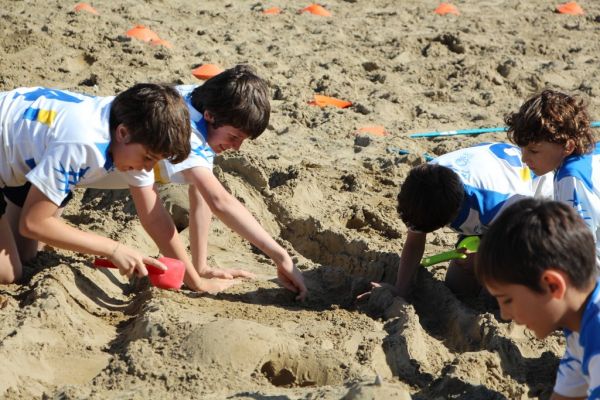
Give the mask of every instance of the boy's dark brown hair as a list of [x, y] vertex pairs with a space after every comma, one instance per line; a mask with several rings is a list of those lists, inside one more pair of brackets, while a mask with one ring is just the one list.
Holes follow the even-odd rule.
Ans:
[[480, 283], [491, 282], [523, 285], [538, 293], [542, 293], [541, 276], [546, 269], [557, 269], [563, 271], [569, 278], [573, 286], [578, 289], [585, 289], [595, 277], [596, 267], [595, 242], [592, 233], [583, 220], [571, 206], [561, 202], [528, 198], [519, 201], [508, 207], [492, 224], [482, 239], [476, 258], [475, 273]]
[[208, 111], [214, 118], [213, 126], [217, 128], [221, 126], [228, 125], [240, 130], [246, 134], [253, 140], [262, 134], [268, 125], [270, 116], [269, 88], [266, 81], [259, 77], [249, 65], [238, 65], [211, 78], [193, 91], [191, 97], [193, 107], [202, 113]]
[[397, 198], [398, 202], [397, 210], [403, 222], [412, 230], [427, 233], [449, 224], [457, 215], [464, 198], [464, 186], [458, 175], [449, 168], [436, 164], [423, 164], [412, 168], [402, 186]]
[[595, 142], [590, 125], [590, 118], [587, 111], [587, 104], [577, 96], [572, 96], [553, 90], [545, 90], [526, 101], [520, 108], [518, 112], [507, 115], [504, 121], [508, 127], [508, 139], [520, 147], [524, 147], [531, 143], [543, 141], [563, 145], [570, 139], [575, 143], [573, 155], [581, 155], [592, 151]]
[[187, 158], [191, 150], [190, 140], [191, 130], [189, 113], [185, 102], [175, 89], [167, 85], [145, 83], [134, 86], [118, 94], [112, 102], [110, 112], [110, 130], [112, 138], [118, 125], [123, 124], [129, 131], [132, 143], [139, 143], [146, 147], [151, 153], [162, 156], [174, 164], [181, 162]]

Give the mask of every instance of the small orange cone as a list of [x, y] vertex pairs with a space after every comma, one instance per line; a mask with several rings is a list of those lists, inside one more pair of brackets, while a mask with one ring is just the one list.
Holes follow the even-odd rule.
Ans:
[[321, 107], [332, 106], [340, 108], [346, 108], [351, 106], [352, 102], [331, 97], [320, 95], [314, 95], [314, 100], [309, 102], [309, 104], [314, 105]]
[[192, 70], [192, 74], [197, 78], [202, 80], [206, 80], [211, 78], [216, 75], [220, 74], [224, 70], [216, 65], [212, 64], [204, 64]]
[[562, 14], [577, 15], [584, 15], [584, 12], [582, 8], [575, 2], [567, 2], [556, 6], [556, 10], [557, 12]]
[[365, 126], [358, 129], [358, 133], [367, 133], [371, 134], [375, 136], [381, 136], [381, 137], [389, 135], [390, 134], [386, 131], [384, 126], [378, 125], [375, 125], [371, 126]]
[[272, 7], [262, 11], [263, 14], [270, 15], [277, 15], [281, 13], [283, 11], [278, 7]]
[[442, 15], [451, 14], [456, 15], [460, 15], [460, 13], [457, 8], [453, 5], [449, 3], [441, 3], [434, 11], [435, 14]]
[[330, 12], [320, 5], [316, 4], [310, 4], [310, 5], [302, 9], [301, 12], [308, 12], [315, 15], [328, 17], [332, 15]]
[[97, 15], [99, 15], [98, 11], [89, 4], [85, 3], [77, 3], [74, 7], [75, 12], [84, 11]]
[[160, 41], [161, 40], [157, 34], [151, 30], [142, 25], [138, 25], [133, 28], [127, 31], [126, 34], [127, 36], [135, 38], [144, 42]]

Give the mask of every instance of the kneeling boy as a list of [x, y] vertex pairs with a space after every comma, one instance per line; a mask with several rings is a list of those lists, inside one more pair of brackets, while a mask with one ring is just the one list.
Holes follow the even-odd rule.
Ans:
[[595, 262], [595, 245], [593, 235], [574, 209], [562, 202], [527, 199], [518, 202], [506, 209], [492, 225], [482, 241], [476, 261], [475, 268], [477, 277], [498, 302], [502, 318], [527, 326], [539, 338], [544, 338], [558, 328], [563, 328], [566, 336], [566, 351], [560, 363], [552, 400], [578, 398], [600, 399], [600, 287], [597, 281]]

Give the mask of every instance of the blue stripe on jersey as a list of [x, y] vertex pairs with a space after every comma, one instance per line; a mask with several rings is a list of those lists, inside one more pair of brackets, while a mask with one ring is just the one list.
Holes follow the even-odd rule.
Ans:
[[105, 160], [103, 167], [106, 171], [109, 171], [113, 166], [113, 162], [112, 158], [108, 152], [108, 147], [109, 149], [110, 143], [108, 142], [106, 143], [94, 143], [95, 145], [103, 156], [104, 156]]
[[577, 155], [573, 155], [565, 158], [562, 165], [559, 168], [556, 174], [555, 181], [558, 181], [565, 177], [574, 177], [582, 181], [589, 190], [593, 190], [592, 175], [592, 159], [594, 155], [600, 155], [600, 143], [597, 143], [592, 154]]
[[34, 169], [36, 165], [35, 160], [32, 158], [25, 160], [25, 164], [31, 168], [29, 169]]
[[203, 116], [198, 120], [192, 120], [192, 122], [197, 130], [201, 133], [205, 141], [209, 140], [208, 139], [206, 122]]
[[55, 168], [55, 170], [61, 174], [63, 179], [57, 178], [58, 182], [64, 184], [63, 189], [60, 190], [68, 194], [71, 190], [71, 186], [75, 186], [84, 176], [90, 168], [90, 167], [80, 169], [79, 171], [75, 171], [71, 167], [68, 172], [63, 165], [59, 162], [60, 168]]
[[596, 400], [600, 399], [600, 387], [597, 387], [590, 391], [587, 399], [590, 400]]
[[15, 98], [22, 96], [29, 101], [36, 101], [38, 98], [43, 97], [49, 99], [53, 99], [71, 103], [79, 103], [83, 101], [83, 100], [64, 91], [40, 87], [26, 92], [18, 92], [12, 97]]
[[[596, 287], [591, 295], [584, 311], [580, 329], [579, 343], [584, 350], [582, 364], [582, 372], [587, 376], [589, 376], [589, 363], [592, 357], [600, 354], [600, 306], [598, 302], [600, 294], [600, 285], [596, 282]], [[589, 388], [593, 390], [597, 388]]]
[[460, 227], [466, 220], [469, 214], [469, 211], [472, 209], [478, 212], [480, 221], [485, 225], [487, 225], [493, 220], [500, 210], [503, 205], [510, 196], [510, 195], [484, 189], [479, 189], [468, 185], [464, 185], [465, 195], [461, 208], [457, 217], [449, 226], [460, 232]]

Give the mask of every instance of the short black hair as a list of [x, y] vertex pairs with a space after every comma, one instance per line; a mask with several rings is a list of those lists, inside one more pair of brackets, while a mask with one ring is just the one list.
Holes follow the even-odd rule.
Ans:
[[571, 206], [562, 202], [530, 198], [526, 198], [511, 205], [493, 222], [483, 238], [478, 251], [475, 267], [476, 276], [481, 283], [492, 282], [523, 285], [542, 294], [541, 275], [546, 269], [557, 269], [563, 271], [569, 278], [573, 286], [578, 289], [585, 289], [596, 276], [596, 257], [594, 237], [584, 221]]
[[398, 194], [398, 213], [409, 229], [427, 233], [449, 224], [457, 216], [465, 196], [463, 183], [458, 175], [450, 168], [433, 163], [419, 165], [411, 169]]
[[240, 130], [253, 139], [261, 135], [268, 126], [270, 115], [269, 89], [266, 81], [258, 76], [249, 65], [237, 65], [209, 79], [202, 85], [194, 89], [191, 97], [193, 107], [202, 113], [208, 110], [214, 119], [213, 125], [216, 129], [221, 126], [228, 125]]

